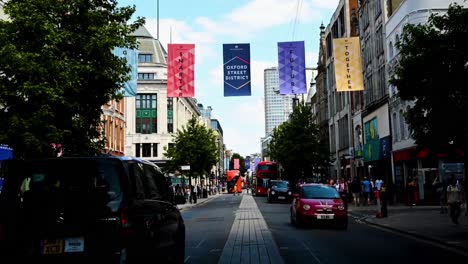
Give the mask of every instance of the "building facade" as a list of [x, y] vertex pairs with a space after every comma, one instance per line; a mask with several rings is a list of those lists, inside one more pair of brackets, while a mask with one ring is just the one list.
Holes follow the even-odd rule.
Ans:
[[[323, 114], [320, 118], [321, 123], [328, 121], [328, 135], [332, 165], [330, 169], [330, 178], [340, 179], [353, 177], [355, 173], [353, 125], [355, 117], [360, 115], [356, 106], [360, 106], [361, 92], [337, 92], [336, 87], [333, 48], [333, 39], [338, 38], [353, 37], [357, 35], [357, 31], [355, 25], [350, 22], [352, 18], [356, 18], [357, 6], [357, 0], [341, 0], [338, 5], [329, 23], [321, 33], [321, 47], [319, 61], [319, 70], [317, 86], [317, 90], [321, 93], [319, 101], [321, 110], [326, 104], [328, 115]], [[326, 103], [324, 101], [323, 96], [326, 96]]]
[[[446, 153], [429, 153], [425, 150], [417, 147], [410, 133], [408, 125], [405, 121], [405, 113], [413, 106], [413, 102], [401, 100], [397, 95], [397, 88], [388, 84], [389, 100], [389, 108], [392, 138], [392, 175], [398, 199], [404, 200], [405, 186], [411, 179], [415, 178], [418, 182], [419, 199], [425, 202], [429, 202], [435, 200], [431, 184], [434, 178], [443, 172], [443, 166], [447, 163], [454, 162], [446, 159]], [[387, 50], [386, 58], [387, 64], [387, 74], [389, 78], [393, 75], [399, 59], [399, 51], [396, 45], [398, 42], [406, 24], [415, 24], [426, 23], [432, 14], [440, 14], [445, 13], [451, 3], [455, 2], [468, 8], [468, 3], [464, 1], [444, 0], [428, 0], [424, 1], [404, 0], [386, 0], [387, 10], [386, 15], [388, 18], [385, 24], [385, 43]]]
[[387, 84], [386, 65], [385, 26], [386, 19], [385, 10], [386, 3], [382, 0], [361, 0], [359, 7], [359, 35], [361, 47], [364, 85], [364, 107], [361, 114], [362, 120], [362, 126], [360, 127], [362, 140], [362, 153], [364, 164], [361, 172], [361, 176], [366, 176], [373, 179], [379, 178], [383, 179], [387, 183], [392, 181], [391, 170], [391, 135], [389, 119], [388, 92]]
[[167, 52], [163, 47], [159, 40], [153, 38], [146, 28], [142, 27], [132, 34], [137, 37], [139, 44], [138, 53], [138, 76], [137, 97], [125, 97], [125, 109], [127, 125], [126, 128], [125, 154], [129, 156], [141, 157], [143, 159], [149, 160], [161, 166], [166, 163], [167, 157], [164, 156], [165, 148], [171, 148], [172, 136], [194, 116], [198, 118], [201, 114], [197, 106], [197, 101], [193, 98], [175, 98], [167, 97]]

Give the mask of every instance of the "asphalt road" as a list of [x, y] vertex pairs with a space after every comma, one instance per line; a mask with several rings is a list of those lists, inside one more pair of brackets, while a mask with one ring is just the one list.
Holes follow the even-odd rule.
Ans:
[[290, 225], [289, 204], [283, 203], [268, 204], [265, 197], [254, 197], [280, 250], [281, 255], [285, 263], [357, 263], [361, 264], [368, 263], [376, 264], [389, 263], [396, 263], [400, 264], [407, 263], [450, 263], [468, 260], [467, 256], [462, 256], [450, 251], [434, 246], [423, 241], [414, 239], [373, 227], [355, 220], [353, 216], [349, 218], [349, 227], [346, 231], [323, 227], [316, 228], [312, 227], [298, 229]]
[[235, 196], [227, 194], [223, 194], [211, 200], [199, 205], [185, 209], [182, 212], [186, 227], [186, 232], [185, 263], [217, 263], [219, 259], [230, 232], [235, 216], [235, 212], [238, 208], [240, 204], [242, 196]]

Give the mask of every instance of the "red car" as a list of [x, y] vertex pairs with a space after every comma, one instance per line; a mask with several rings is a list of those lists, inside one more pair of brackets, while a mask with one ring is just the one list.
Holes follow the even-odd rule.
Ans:
[[309, 224], [333, 224], [341, 229], [347, 229], [348, 223], [348, 212], [339, 194], [336, 189], [327, 185], [319, 184], [304, 184], [300, 186], [298, 194], [293, 194], [294, 199], [291, 205], [290, 215], [292, 224], [299, 227]]

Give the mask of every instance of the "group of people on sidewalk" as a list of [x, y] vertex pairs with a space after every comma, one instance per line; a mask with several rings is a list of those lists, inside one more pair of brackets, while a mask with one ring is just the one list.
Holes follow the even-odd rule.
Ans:
[[437, 194], [439, 198], [440, 208], [440, 213], [449, 213], [452, 220], [455, 224], [458, 224], [458, 219], [461, 213], [461, 205], [465, 203], [465, 198], [463, 186], [456, 178], [453, 174], [448, 182], [441, 181], [438, 176], [432, 184], [436, 189]]
[[191, 184], [185, 185], [176, 184], [178, 185], [173, 186], [173, 191], [175, 195], [182, 196], [184, 197], [186, 202], [193, 203], [197, 203], [197, 199], [199, 199], [203, 197], [203, 193], [205, 190], [207, 195], [213, 195], [220, 192], [220, 187], [219, 187], [212, 185], [206, 186], [202, 188], [201, 186], [197, 184], [193, 185]]

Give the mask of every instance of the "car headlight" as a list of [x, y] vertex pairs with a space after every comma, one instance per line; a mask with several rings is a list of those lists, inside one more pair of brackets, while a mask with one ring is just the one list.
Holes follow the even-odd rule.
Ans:
[[344, 205], [338, 205], [337, 209], [338, 208], [340, 210], [344, 210], [345, 209]]
[[307, 211], [311, 208], [310, 207], [308, 204], [304, 204], [306, 205], [303, 205], [303, 209]]
[[293, 193], [290, 191], [289, 190], [288, 195], [291, 195]]
[[271, 194], [274, 195], [275, 193], [275, 191], [271, 191]]

